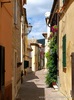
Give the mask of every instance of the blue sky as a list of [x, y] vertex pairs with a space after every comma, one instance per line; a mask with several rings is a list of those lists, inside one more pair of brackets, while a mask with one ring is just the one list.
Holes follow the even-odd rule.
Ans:
[[51, 11], [52, 3], [53, 5], [53, 0], [27, 0], [27, 5], [25, 5], [27, 12], [27, 16], [28, 22], [32, 24], [33, 27], [31, 32], [28, 36], [29, 38], [33, 38], [40, 39], [44, 38], [42, 35], [42, 33], [47, 31], [46, 28], [45, 18], [45, 14], [46, 12], [50, 12]]

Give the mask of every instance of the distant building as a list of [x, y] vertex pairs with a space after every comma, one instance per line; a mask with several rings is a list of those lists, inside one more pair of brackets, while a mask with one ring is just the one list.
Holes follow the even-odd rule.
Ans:
[[39, 39], [37, 40], [39, 47], [39, 69], [41, 69], [45, 67], [45, 58], [44, 60], [45, 56], [45, 39]]
[[[45, 50], [44, 51], [45, 53], [48, 52], [48, 41], [47, 34], [49, 33], [42, 33], [43, 37], [44, 35], [45, 41]], [[47, 59], [45, 55], [44, 56], [44, 66], [46, 72], [47, 70]]]
[[38, 60], [39, 54], [39, 45], [36, 43], [32, 43], [34, 42], [30, 43], [32, 50], [33, 50], [31, 54], [32, 54], [32, 71], [34, 72], [38, 70], [38, 62], [39, 58]]
[[37, 42], [41, 44], [43, 46], [45, 46], [45, 39], [38, 39]]
[[32, 48], [29, 42], [27, 35], [25, 35], [24, 40], [24, 72], [25, 70], [27, 74], [28, 73], [32, 71], [32, 55], [31, 57]]
[[31, 57], [32, 55], [32, 71], [34, 71], [34, 72], [43, 68], [44, 68], [44, 53], [45, 55], [44, 51], [45, 43], [45, 39], [40, 39], [38, 40], [34, 38], [30, 39], [29, 38], [29, 42], [32, 48]]

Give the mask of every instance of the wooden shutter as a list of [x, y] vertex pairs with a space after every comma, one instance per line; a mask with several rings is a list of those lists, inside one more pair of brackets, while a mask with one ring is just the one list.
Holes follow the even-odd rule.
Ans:
[[66, 35], [64, 35], [63, 38], [63, 67], [66, 67]]

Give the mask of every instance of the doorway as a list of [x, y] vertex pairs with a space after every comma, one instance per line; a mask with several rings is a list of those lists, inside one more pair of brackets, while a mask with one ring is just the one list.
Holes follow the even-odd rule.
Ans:
[[71, 60], [72, 64], [71, 62], [72, 66], [72, 90], [71, 97], [72, 95], [72, 100], [74, 100], [74, 51], [71, 55]]
[[1, 100], [4, 100], [5, 90], [5, 47], [1, 46], [0, 47], [0, 84], [1, 96]]

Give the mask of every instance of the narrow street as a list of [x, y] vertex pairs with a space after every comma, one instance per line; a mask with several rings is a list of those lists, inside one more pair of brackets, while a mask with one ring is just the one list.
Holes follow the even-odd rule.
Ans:
[[17, 96], [16, 100], [68, 100], [57, 90], [52, 89], [54, 88], [47, 88], [46, 84], [45, 83], [45, 73], [44, 69], [38, 71], [34, 74], [35, 73], [30, 73], [25, 76], [24, 75], [24, 80], [23, 84], [22, 84]]

